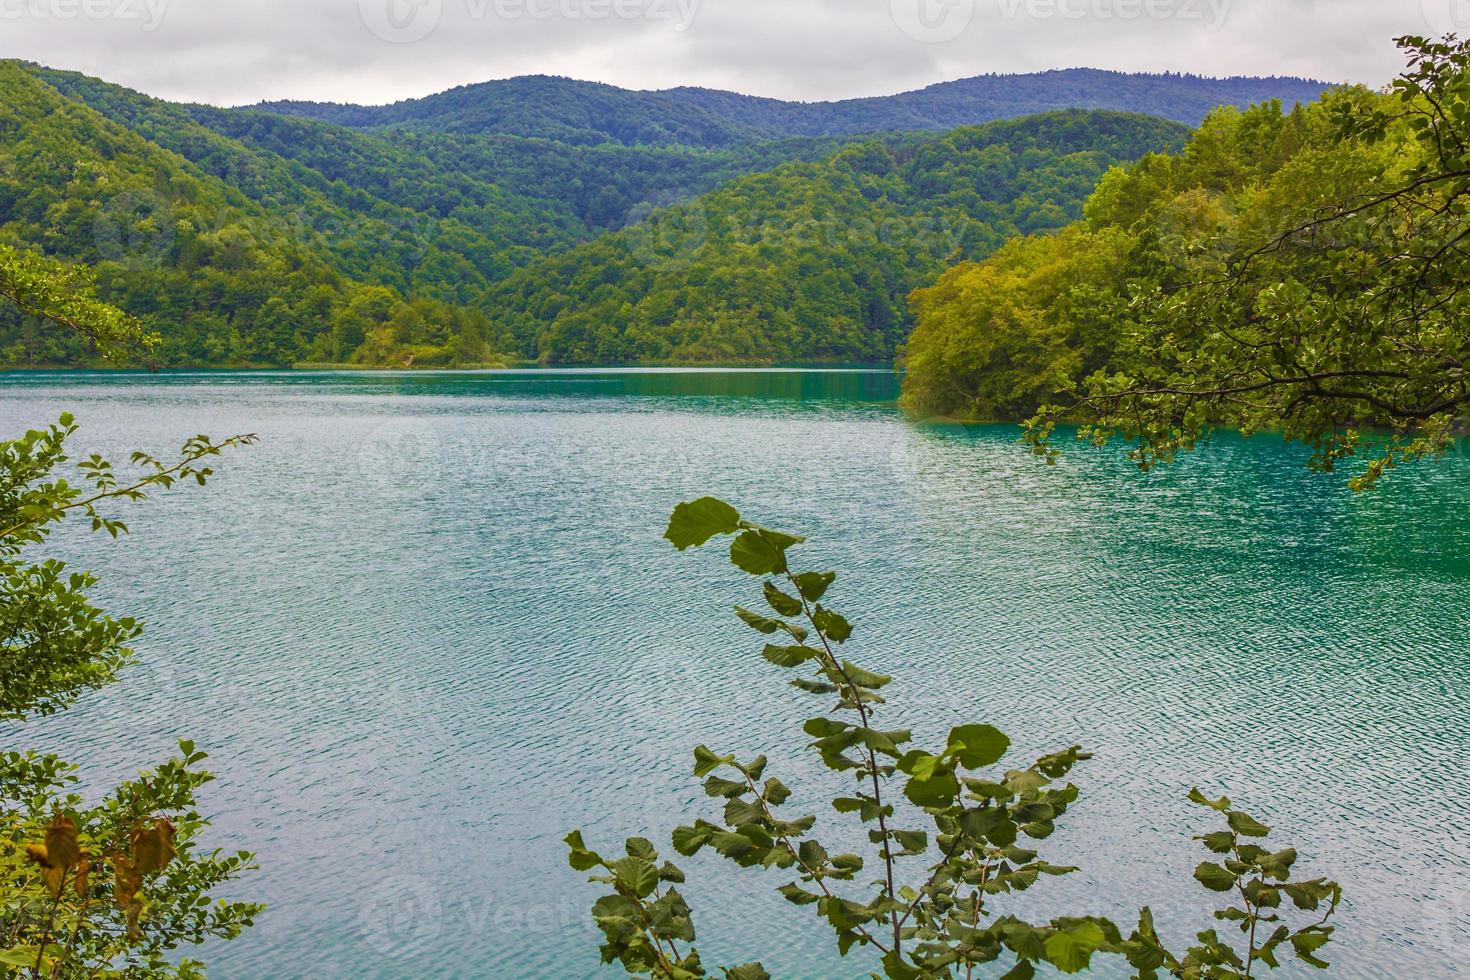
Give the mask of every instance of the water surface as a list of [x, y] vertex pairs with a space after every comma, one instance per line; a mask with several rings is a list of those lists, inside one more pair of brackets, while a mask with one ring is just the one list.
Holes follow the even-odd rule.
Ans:
[[[676, 554], [659, 536], [675, 501], [716, 492], [764, 523], [812, 536], [803, 558], [842, 573], [831, 600], [855, 622], [854, 660], [898, 676], [883, 723], [934, 738], [958, 721], [991, 721], [1013, 734], [1016, 760], [1081, 741], [1097, 754], [1074, 775], [1083, 793], [1045, 855], [1085, 870], [1027, 894], [1028, 913], [1126, 913], [1149, 901], [1174, 945], [1208, 924], [1209, 897], [1189, 880], [1208, 817], [1182, 799], [1195, 783], [1252, 808], [1302, 851], [1301, 867], [1342, 878], [1350, 898], [1331, 957], [1340, 977], [1448, 977], [1470, 971], [1466, 937], [1470, 859], [1467, 733], [1470, 463], [1459, 459], [1397, 475], [1380, 493], [1356, 498], [1273, 440], [1224, 440], [1176, 469], [1144, 478], [1113, 453], [1078, 450], [1050, 470], [1017, 449], [1014, 428], [908, 425], [895, 411], [888, 373], [595, 371], [474, 374], [0, 374], [0, 432], [9, 435], [70, 410], [84, 423], [76, 448], [122, 457], [135, 447], [165, 453], [193, 433], [258, 432], [261, 445], [229, 456], [215, 484], [127, 510], [133, 536], [116, 543], [75, 530], [56, 546], [101, 574], [104, 601], [149, 623], [140, 667], [64, 716], [4, 736], [82, 761], [97, 786], [166, 756], [179, 736], [196, 739], [221, 777], [205, 793], [216, 845], [256, 849], [262, 869], [237, 890], [272, 904], [255, 933], [209, 953], [215, 977], [409, 977], [576, 978], [602, 976], [586, 908], [596, 893], [565, 866], [560, 836], [579, 825], [598, 847], [715, 811], [687, 771], [693, 744], [772, 756], [772, 767], [813, 807], [828, 790], [800, 750], [799, 722], [821, 706], [790, 690], [728, 610], [753, 591], [715, 552]], [[771, 893], [784, 879], [697, 859], [689, 888], [707, 964], [763, 958], [777, 978], [847, 978], [864, 972], [829, 955], [828, 931]]]

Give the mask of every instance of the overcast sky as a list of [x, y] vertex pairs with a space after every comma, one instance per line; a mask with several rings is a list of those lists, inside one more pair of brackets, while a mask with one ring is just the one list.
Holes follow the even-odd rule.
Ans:
[[232, 104], [287, 98], [379, 103], [432, 93], [458, 84], [532, 73], [564, 75], [636, 88], [700, 85], [788, 99], [821, 100], [892, 93], [974, 74], [1086, 66], [1138, 71], [1188, 71], [1206, 74], [1288, 74], [1382, 85], [1401, 67], [1390, 38], [1404, 33], [1470, 33], [1470, 0], [0, 0], [0, 55], [81, 71], [170, 99]]

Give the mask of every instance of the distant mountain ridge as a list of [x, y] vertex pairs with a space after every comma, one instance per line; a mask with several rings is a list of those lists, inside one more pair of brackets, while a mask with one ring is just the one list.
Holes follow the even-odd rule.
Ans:
[[262, 102], [254, 108], [326, 121], [354, 128], [397, 127], [455, 133], [496, 133], [555, 139], [574, 144], [675, 145], [722, 147], [742, 142], [795, 136], [816, 137], [895, 131], [941, 131], [1060, 109], [1099, 109], [1150, 114], [1195, 126], [1217, 105], [1243, 106], [1276, 98], [1287, 106], [1314, 101], [1333, 84], [1297, 77], [1248, 77], [1212, 78], [1182, 74], [1131, 74], [1097, 69], [1075, 68], [1028, 74], [976, 76], [895, 95], [827, 102], [791, 102], [711, 89], [684, 87], [658, 91], [634, 91], [600, 83], [538, 75], [461, 86], [433, 95], [378, 107], [297, 101]]

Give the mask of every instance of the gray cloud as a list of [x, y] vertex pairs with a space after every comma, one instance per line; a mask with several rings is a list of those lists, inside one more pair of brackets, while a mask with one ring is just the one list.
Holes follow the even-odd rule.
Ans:
[[884, 94], [984, 72], [1022, 72], [1074, 66], [1213, 74], [1289, 74], [1383, 85], [1401, 66], [1390, 38], [1403, 33], [1470, 33], [1470, 0], [0, 0], [0, 55], [86, 72], [166, 98], [227, 104], [294, 98], [375, 103], [422, 95], [465, 83], [529, 73], [559, 74], [637, 88], [701, 85], [789, 99], [815, 100]]

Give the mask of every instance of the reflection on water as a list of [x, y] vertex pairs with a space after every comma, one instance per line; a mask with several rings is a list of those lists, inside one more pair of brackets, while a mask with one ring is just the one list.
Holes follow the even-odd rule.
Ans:
[[[751, 589], [713, 554], [677, 554], [658, 538], [673, 502], [715, 491], [761, 521], [810, 534], [809, 562], [843, 572], [831, 599], [856, 623], [854, 659], [900, 677], [880, 721], [933, 737], [961, 719], [1006, 727], [1023, 756], [1081, 741], [1098, 754], [1075, 774], [1084, 796], [1048, 845], [1050, 859], [1085, 869], [1027, 893], [1027, 913], [1126, 913], [1147, 901], [1178, 945], [1208, 923], [1207, 898], [1190, 880], [1204, 817], [1182, 801], [1191, 784], [1232, 795], [1301, 847], [1301, 867], [1342, 878], [1351, 896], [1335, 951], [1336, 977], [1453, 976], [1467, 970], [1470, 780], [1465, 771], [1470, 464], [1458, 459], [1404, 473], [1366, 498], [1303, 471], [1301, 454], [1268, 440], [1225, 439], [1175, 469], [1142, 478], [1114, 454], [1078, 449], [1052, 470], [1029, 458], [1009, 427], [908, 425], [896, 414], [891, 373], [590, 371], [475, 374], [0, 375], [0, 431], [11, 433], [69, 409], [85, 424], [77, 447], [122, 456], [133, 447], [163, 452], [193, 432], [259, 432], [263, 444], [229, 458], [216, 485], [129, 511], [134, 537], [116, 544], [76, 531], [56, 543], [103, 574], [106, 601], [150, 623], [140, 668], [76, 710], [15, 735], [85, 762], [100, 783], [161, 757], [184, 734], [213, 752], [215, 843], [257, 849], [263, 870], [240, 891], [273, 904], [256, 933], [211, 954], [220, 977], [579, 977], [601, 975], [587, 907], [594, 892], [564, 865], [559, 836], [579, 824], [598, 845], [714, 812], [688, 772], [689, 747], [701, 741], [743, 754], [763, 751], [840, 844], [798, 733], [813, 704], [786, 688], [727, 610]], [[783, 879], [693, 860], [688, 891], [709, 964], [763, 956], [777, 977], [846, 978], [862, 971], [827, 954], [830, 932], [770, 892]]]

